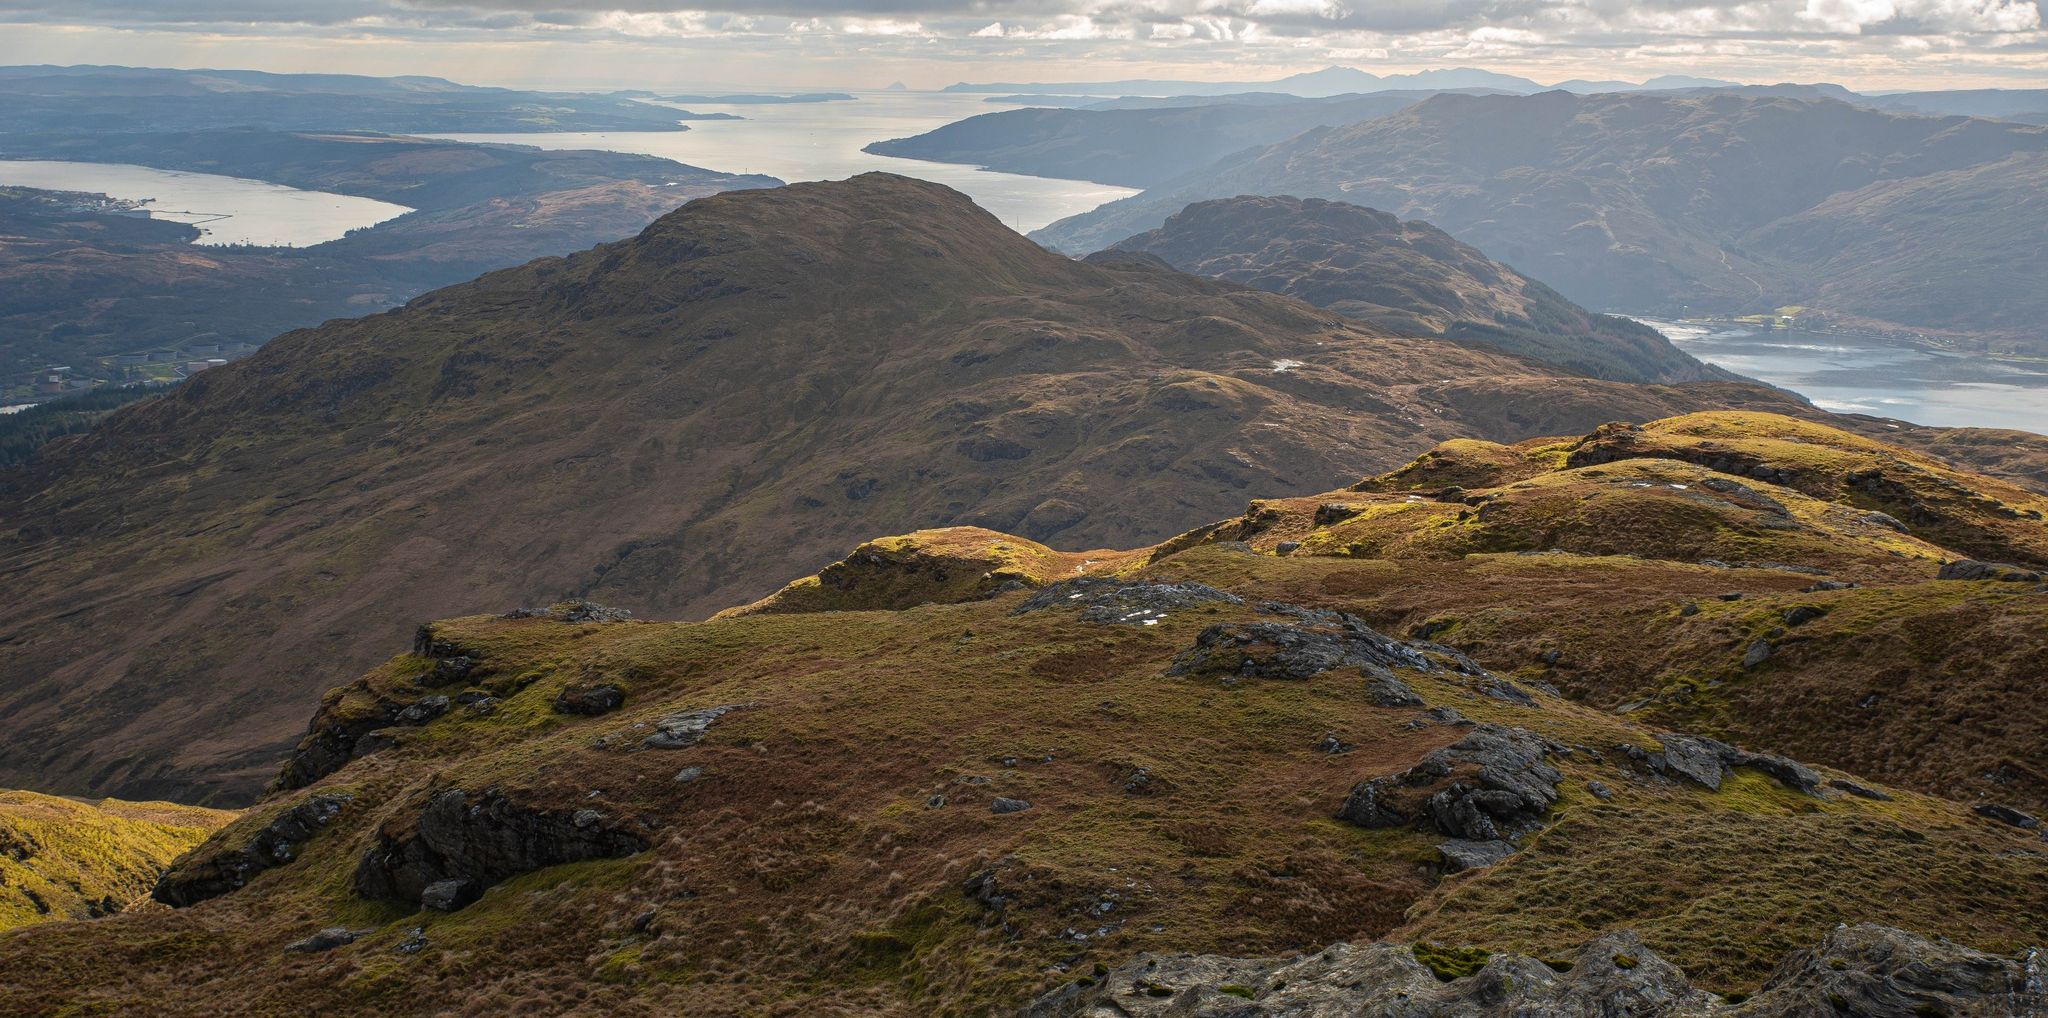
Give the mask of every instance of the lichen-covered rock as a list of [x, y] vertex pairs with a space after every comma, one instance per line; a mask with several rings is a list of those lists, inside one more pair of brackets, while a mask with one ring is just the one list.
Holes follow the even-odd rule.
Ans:
[[311, 795], [285, 809], [245, 841], [223, 845], [210, 842], [181, 859], [159, 878], [151, 893], [153, 900], [175, 907], [184, 907], [237, 890], [264, 870], [294, 861], [300, 846], [329, 824], [355, 797], [348, 792], [330, 792]]
[[1529, 731], [1483, 723], [1454, 744], [1435, 751], [1404, 772], [1370, 779], [1353, 787], [1336, 818], [1370, 828], [1423, 825], [1454, 838], [1478, 842], [1507, 840], [1539, 824], [1556, 799], [1563, 774], [1547, 762], [1547, 756], [1561, 749]]
[[509, 877], [548, 866], [594, 859], [622, 857], [648, 848], [643, 825], [606, 820], [577, 822], [579, 812], [526, 807], [491, 789], [474, 795], [455, 788], [433, 794], [410, 827], [387, 823], [359, 861], [353, 880], [358, 892], [369, 897], [450, 910], [466, 905], [490, 886]]
[[1141, 955], [1121, 967], [1066, 984], [1021, 1009], [1020, 1018], [1806, 1018], [1831, 1015], [1884, 1018], [1942, 1015], [1951, 1018], [2030, 1018], [2048, 1013], [2048, 962], [2037, 949], [2016, 962], [1878, 925], [1840, 926], [1816, 947], [1789, 955], [1757, 995], [1736, 1003], [1693, 987], [1683, 971], [1662, 960], [1630, 930], [1612, 932], [1587, 943], [1563, 970], [1524, 955], [1494, 954], [1472, 975], [1442, 980], [1406, 944], [1338, 944], [1295, 958], [1237, 958], [1208, 955]]

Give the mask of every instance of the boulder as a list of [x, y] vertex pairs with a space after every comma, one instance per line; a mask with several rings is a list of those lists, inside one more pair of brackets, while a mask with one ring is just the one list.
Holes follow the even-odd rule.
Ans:
[[353, 943], [356, 938], [354, 931], [341, 927], [323, 929], [305, 938], [287, 945], [283, 950], [295, 953], [317, 953], [326, 951]]
[[588, 716], [601, 715], [617, 709], [622, 706], [625, 700], [624, 690], [616, 684], [606, 683], [593, 685], [573, 684], [564, 688], [557, 696], [552, 705], [555, 713]]
[[2036, 829], [2041, 826], [2040, 821], [2031, 815], [2013, 808], [1993, 803], [1980, 803], [1972, 806], [1972, 812], [1980, 816], [2002, 823], [2025, 829]]
[[1361, 782], [1352, 789], [1336, 818], [1366, 827], [1425, 826], [1445, 835], [1468, 841], [1506, 840], [1538, 825], [1558, 797], [1557, 787], [1564, 777], [1546, 758], [1560, 748], [1527, 731], [1482, 723], [1456, 743], [1435, 751], [1406, 771]]
[[1456, 839], [1436, 845], [1446, 873], [1453, 873], [1490, 866], [1517, 852], [1516, 845], [1504, 840], [1475, 841]]
[[995, 797], [990, 805], [991, 812], [997, 814], [1006, 814], [1024, 811], [1032, 808], [1032, 804], [1027, 801], [1004, 797]]
[[699, 743], [713, 723], [728, 713], [745, 708], [744, 704], [731, 704], [681, 712], [661, 718], [655, 724], [656, 732], [643, 740], [642, 745], [647, 748], [665, 750], [684, 749]]
[[394, 724], [407, 727], [415, 727], [422, 726], [447, 713], [451, 706], [450, 697], [435, 695], [423, 698], [399, 710], [394, 719]]

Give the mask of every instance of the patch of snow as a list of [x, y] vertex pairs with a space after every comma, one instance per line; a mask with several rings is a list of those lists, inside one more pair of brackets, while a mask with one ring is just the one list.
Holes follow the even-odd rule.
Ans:
[[1271, 368], [1274, 373], [1283, 373], [1304, 366], [1304, 362], [1284, 358], [1271, 361]]

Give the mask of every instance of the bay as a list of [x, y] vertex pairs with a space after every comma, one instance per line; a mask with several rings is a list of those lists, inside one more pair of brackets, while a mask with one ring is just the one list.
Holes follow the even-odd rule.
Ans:
[[733, 113], [746, 119], [726, 121], [691, 121], [683, 132], [594, 132], [434, 135], [448, 140], [531, 145], [551, 150], [584, 148], [655, 155], [714, 170], [768, 174], [790, 182], [837, 179], [876, 170], [933, 181], [961, 190], [1012, 228], [1022, 233], [1136, 193], [1135, 189], [990, 171], [956, 164], [933, 163], [864, 153], [860, 148], [872, 142], [915, 135], [964, 118], [1003, 109], [983, 102], [983, 96], [865, 91], [849, 101], [783, 105], [688, 104], [693, 113]]

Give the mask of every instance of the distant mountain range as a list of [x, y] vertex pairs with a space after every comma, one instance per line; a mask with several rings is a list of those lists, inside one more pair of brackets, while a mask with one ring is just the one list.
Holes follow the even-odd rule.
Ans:
[[1663, 75], [1641, 83], [1571, 80], [1547, 87], [1529, 78], [1467, 67], [1442, 69], [1384, 76], [1351, 67], [1335, 66], [1264, 82], [1211, 82], [1161, 79], [1129, 79], [1100, 82], [1003, 83], [958, 83], [943, 89], [948, 92], [1115, 96], [1120, 95], [1211, 95], [1264, 91], [1311, 97], [1393, 90], [1430, 89], [1492, 89], [1517, 93], [1531, 93], [1553, 88], [1579, 92], [1670, 89], [1730, 86], [1735, 82], [1681, 75]]
[[[1192, 202], [1249, 193], [1341, 199], [1428, 221], [1593, 308], [1749, 312], [1800, 304], [1851, 320], [1947, 334], [1957, 343], [2013, 350], [2047, 351], [2048, 289], [2039, 237], [2048, 231], [2038, 186], [2048, 130], [2017, 123], [1885, 113], [1831, 100], [1709, 92], [1436, 96], [1378, 119], [1308, 131], [1286, 141], [1229, 155], [1135, 196], [1051, 225], [1033, 236], [1079, 255], [1157, 226]], [[1092, 179], [1095, 164], [1079, 159], [1065, 175]], [[1050, 111], [1070, 117], [1109, 116], [1078, 111]]]
[[913, 137], [872, 142], [863, 151], [888, 156], [977, 165], [1013, 173], [1082, 179], [1123, 186], [1146, 187], [1172, 180], [1232, 153], [1288, 139], [1313, 128], [1339, 126], [1383, 116], [1440, 93], [1432, 91], [1391, 91], [1308, 100], [1268, 93], [1218, 97], [1213, 101], [1189, 98], [1111, 100], [1082, 110], [1029, 108], [977, 115]]
[[185, 70], [107, 66], [38, 66], [0, 67], [0, 132], [136, 130], [179, 131], [242, 128], [285, 130], [350, 130], [408, 133], [509, 132], [622, 130], [675, 131], [695, 115], [615, 95], [528, 91], [464, 85], [432, 77], [374, 77], [334, 74], [280, 74], [239, 70]]

